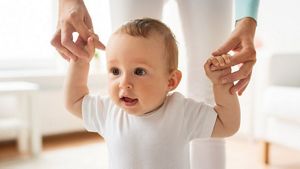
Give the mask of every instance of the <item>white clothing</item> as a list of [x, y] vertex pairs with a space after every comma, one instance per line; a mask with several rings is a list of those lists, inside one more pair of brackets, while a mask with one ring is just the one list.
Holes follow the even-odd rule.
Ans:
[[88, 131], [97, 132], [104, 138], [108, 146], [109, 158], [109, 165], [111, 169], [190, 169], [189, 158], [189, 143], [192, 139], [199, 138], [206, 138], [211, 136], [217, 115], [212, 107], [201, 102], [197, 102], [191, 99], [184, 98], [184, 96], [177, 92], [168, 95], [163, 105], [156, 110], [143, 116], [135, 116], [127, 113], [119, 107], [108, 97], [94, 96], [88, 95], [84, 97], [82, 107], [83, 119], [85, 127]]

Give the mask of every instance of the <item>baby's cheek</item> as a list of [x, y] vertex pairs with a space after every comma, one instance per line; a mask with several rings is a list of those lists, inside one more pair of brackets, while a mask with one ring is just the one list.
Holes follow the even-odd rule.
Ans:
[[117, 88], [115, 84], [113, 83], [109, 83], [109, 89], [108, 87], [109, 93], [112, 97], [116, 92], [117, 94]]

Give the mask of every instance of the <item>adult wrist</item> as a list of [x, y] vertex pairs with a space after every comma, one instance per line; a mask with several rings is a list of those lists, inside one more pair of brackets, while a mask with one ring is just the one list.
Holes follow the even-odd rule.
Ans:
[[239, 26], [237, 25], [244, 23], [248, 25], [250, 25], [256, 27], [257, 26], [257, 22], [254, 18], [250, 17], [246, 17], [242, 18], [238, 20], [236, 20], [236, 22], [235, 26]]
[[250, 17], [245, 17], [247, 18], [244, 18], [238, 21], [236, 24], [235, 30], [238, 32], [243, 34], [243, 36], [249, 36], [253, 39], [255, 35], [256, 30], [256, 26], [257, 24], [255, 19], [254, 21], [254, 19]]

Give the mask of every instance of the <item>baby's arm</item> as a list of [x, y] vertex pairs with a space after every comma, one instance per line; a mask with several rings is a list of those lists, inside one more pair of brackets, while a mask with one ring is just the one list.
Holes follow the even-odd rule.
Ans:
[[[221, 84], [221, 77], [227, 74], [231, 73], [230, 60], [228, 55], [223, 55], [208, 59], [204, 66], [208, 78], [212, 81], [213, 85], [213, 89], [216, 105], [214, 108], [218, 115], [217, 116], [216, 122], [213, 130], [212, 137], [226, 137], [230, 136], [234, 134], [238, 131], [240, 124], [240, 110], [238, 98], [236, 94], [231, 94], [230, 89], [233, 85], [233, 83]], [[215, 70], [221, 68], [221, 70]]]
[[93, 38], [89, 37], [88, 40], [86, 47], [85, 45], [85, 49], [88, 53], [90, 58], [79, 58], [76, 60], [70, 60], [70, 62], [64, 88], [64, 94], [65, 106], [68, 111], [77, 116], [81, 118], [82, 118], [82, 111], [81, 109], [82, 103], [84, 96], [88, 94], [89, 92], [87, 85], [89, 68], [89, 63], [91, 60], [94, 54], [95, 47], [94, 46]]

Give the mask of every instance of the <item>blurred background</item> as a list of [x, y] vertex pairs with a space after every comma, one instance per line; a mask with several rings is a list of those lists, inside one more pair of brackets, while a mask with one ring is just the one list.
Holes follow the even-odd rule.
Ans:
[[[85, 132], [81, 121], [66, 111], [63, 106], [62, 87], [68, 63], [62, 59], [49, 43], [56, 29], [57, 15], [57, 2], [52, 0], [1, 0], [0, 5], [0, 95], [0, 169], [6, 169], [91, 168], [107, 168], [107, 160], [105, 142], [95, 134]], [[258, 22], [255, 43], [257, 50], [257, 62], [248, 88], [240, 98], [241, 102], [242, 116], [241, 128], [237, 134], [226, 141], [227, 169], [300, 169], [300, 29], [300, 14], [298, 10], [300, 1], [294, 0], [261, 0], [259, 8]], [[94, 29], [105, 45], [111, 33], [111, 25], [109, 13], [109, 0], [87, 0], [86, 4], [94, 23]], [[164, 7], [163, 20], [174, 32], [179, 43], [180, 62], [184, 63], [185, 48], [181, 31], [180, 19], [178, 15], [176, 1], [169, 0]], [[91, 91], [106, 94], [105, 59], [103, 51], [98, 51], [99, 57], [93, 59], [90, 73], [89, 84]], [[180, 68], [184, 69], [184, 65], [180, 64]]]

